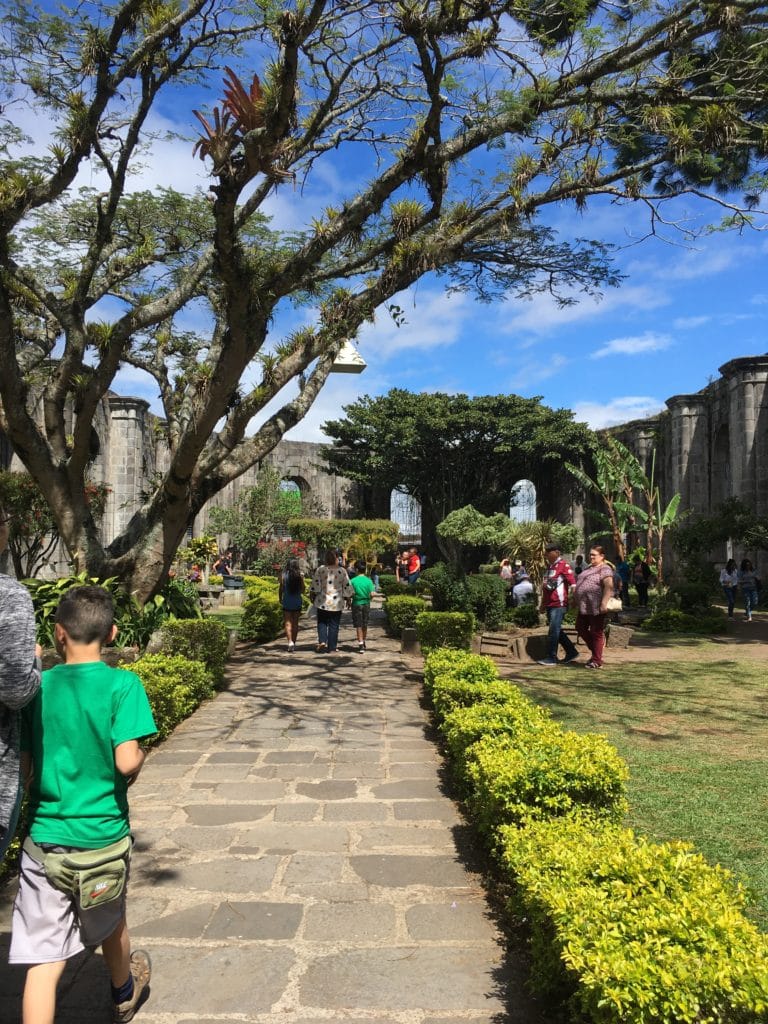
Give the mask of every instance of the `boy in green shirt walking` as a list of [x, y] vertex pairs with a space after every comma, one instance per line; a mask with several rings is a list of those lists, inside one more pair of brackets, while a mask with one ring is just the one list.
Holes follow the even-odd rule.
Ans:
[[351, 608], [353, 625], [355, 626], [359, 653], [364, 653], [366, 649], [367, 628], [372, 594], [375, 590], [375, 586], [372, 580], [366, 574], [366, 561], [360, 560], [355, 563], [356, 575], [352, 576], [349, 581], [354, 591]]
[[40, 692], [24, 710], [22, 720], [22, 774], [28, 786], [30, 832], [22, 852], [20, 886], [14, 907], [9, 962], [28, 965], [23, 1001], [23, 1024], [54, 1024], [57, 985], [68, 960], [86, 948], [100, 945], [111, 976], [115, 1023], [130, 1022], [146, 996], [152, 967], [147, 953], [131, 950], [125, 915], [126, 886], [131, 847], [127, 791], [140, 772], [145, 756], [138, 741], [157, 732], [148, 700], [138, 675], [109, 667], [100, 662], [101, 646], [116, 637], [111, 596], [102, 587], [84, 586], [66, 592], [57, 609], [55, 630], [56, 644], [64, 662], [43, 674]]

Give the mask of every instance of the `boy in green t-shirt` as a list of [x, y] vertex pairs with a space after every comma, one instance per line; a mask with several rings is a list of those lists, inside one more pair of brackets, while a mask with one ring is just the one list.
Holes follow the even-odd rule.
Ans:
[[358, 644], [358, 652], [363, 654], [366, 650], [367, 629], [371, 599], [376, 587], [373, 582], [366, 574], [366, 562], [361, 560], [355, 563], [356, 575], [352, 576], [349, 581], [354, 591], [351, 608], [353, 625], [355, 626]]
[[148, 994], [151, 964], [147, 953], [131, 950], [125, 915], [126, 885], [131, 846], [127, 791], [140, 772], [145, 756], [138, 741], [157, 732], [148, 699], [137, 674], [105, 666], [100, 660], [101, 646], [116, 637], [111, 595], [99, 586], [73, 588], [62, 597], [56, 613], [55, 638], [63, 663], [43, 673], [41, 689], [22, 714], [22, 774], [29, 789], [29, 834], [22, 851], [20, 887], [14, 906], [9, 963], [29, 964], [23, 998], [23, 1024], [54, 1024], [57, 985], [68, 960], [87, 947], [101, 946], [111, 977], [115, 1023], [130, 1021]]

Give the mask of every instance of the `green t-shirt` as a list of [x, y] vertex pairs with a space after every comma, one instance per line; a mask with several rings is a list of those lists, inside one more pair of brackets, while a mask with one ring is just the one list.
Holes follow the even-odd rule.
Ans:
[[352, 599], [352, 605], [355, 606], [369, 604], [371, 600], [371, 596], [375, 591], [375, 586], [370, 577], [364, 574], [359, 574], [350, 578], [350, 583], [354, 591], [354, 595]]
[[138, 676], [132, 672], [111, 668], [100, 662], [71, 665], [61, 664], [43, 673], [41, 688], [32, 702], [22, 711], [21, 749], [32, 755], [34, 775], [30, 790], [30, 833], [34, 842], [97, 849], [123, 838], [130, 831], [126, 780], [115, 765], [114, 748], [125, 741], [144, 738], [157, 732], [146, 693]]

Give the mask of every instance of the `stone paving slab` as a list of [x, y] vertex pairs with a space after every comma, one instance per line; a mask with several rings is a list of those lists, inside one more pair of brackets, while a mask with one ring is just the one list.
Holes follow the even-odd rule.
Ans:
[[[524, 990], [525, 968], [509, 956], [487, 905], [480, 879], [461, 858], [467, 830], [455, 802], [441, 789], [442, 761], [420, 698], [420, 673], [401, 659], [397, 644], [385, 637], [375, 609], [365, 657], [350, 650], [334, 660], [315, 655], [307, 626], [300, 650], [289, 658], [281, 644], [239, 649], [228, 669], [227, 688], [152, 752], [130, 798], [136, 842], [127, 914], [134, 944], [149, 950], [155, 964], [150, 997], [135, 1018], [143, 1024], [547, 1024]], [[62, 982], [56, 1024], [110, 1024], [107, 972], [100, 954], [84, 954], [69, 963]], [[18, 1021], [24, 971], [6, 966], [12, 889], [0, 894], [0, 1023]], [[342, 647], [352, 635], [342, 628]]]

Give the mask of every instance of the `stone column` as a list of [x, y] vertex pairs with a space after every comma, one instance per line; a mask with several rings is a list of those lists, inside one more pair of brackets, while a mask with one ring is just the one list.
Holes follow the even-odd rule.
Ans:
[[663, 477], [662, 502], [667, 503], [677, 491], [682, 494], [682, 507], [701, 513], [708, 511], [709, 499], [708, 463], [709, 459], [709, 406], [705, 393], [674, 395], [666, 403], [669, 410], [668, 440], [669, 450], [666, 454], [666, 467], [657, 466], [657, 478]]
[[719, 368], [726, 383], [728, 399], [728, 416], [730, 428], [730, 452], [733, 495], [748, 504], [757, 514], [768, 515], [768, 408], [768, 355], [733, 359]]
[[141, 504], [145, 481], [145, 454], [148, 442], [147, 429], [149, 403], [142, 399], [114, 395], [109, 398], [110, 425], [109, 470], [107, 482], [112, 489], [104, 519], [104, 531], [109, 540], [121, 533], [136, 510]]

